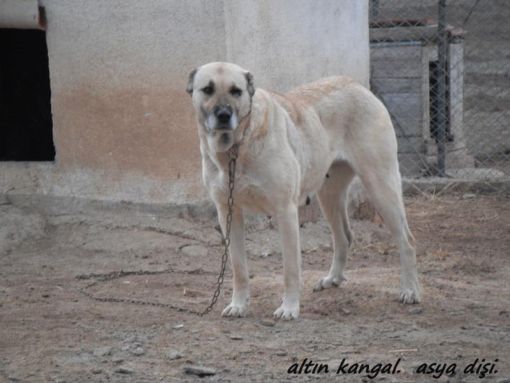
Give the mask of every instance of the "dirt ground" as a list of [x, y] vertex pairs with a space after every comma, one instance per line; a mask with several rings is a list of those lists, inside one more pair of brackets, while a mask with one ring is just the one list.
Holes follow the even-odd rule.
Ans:
[[[510, 196], [443, 195], [422, 195], [406, 199], [410, 225], [416, 237], [419, 268], [424, 291], [422, 304], [405, 306], [398, 303], [398, 255], [386, 229], [377, 221], [352, 221], [355, 241], [348, 259], [347, 283], [339, 288], [312, 293], [312, 286], [328, 269], [331, 257], [330, 235], [324, 222], [308, 223], [302, 230], [304, 285], [300, 319], [292, 322], [274, 322], [271, 315], [280, 302], [282, 266], [277, 231], [265, 220], [254, 220], [248, 227], [247, 244], [251, 277], [252, 298], [248, 317], [241, 319], [227, 319], [219, 316], [231, 292], [230, 269], [218, 304], [206, 318], [156, 307], [94, 301], [78, 291], [83, 288], [98, 297], [113, 297], [168, 302], [199, 310], [210, 300], [219, 265], [220, 241], [215, 220], [186, 214], [174, 216], [143, 209], [87, 209], [67, 214], [64, 206], [54, 211], [39, 212], [5, 201], [0, 207], [0, 381], [13, 382], [278, 382], [290, 381], [475, 382], [510, 382]], [[383, 364], [399, 362], [397, 374], [382, 374], [336, 374], [338, 365], [344, 357], [347, 363]], [[328, 366], [328, 373], [287, 374], [294, 362], [300, 367], [305, 359]], [[477, 358], [496, 365], [484, 379], [462, 370]], [[163, 271], [147, 275], [127, 275], [104, 282], [104, 275], [119, 270]], [[418, 371], [421, 363], [447, 363], [443, 371], [428, 375]], [[212, 375], [201, 378], [185, 372], [188, 366], [206, 367]], [[457, 375], [446, 375], [446, 367], [454, 366]]]

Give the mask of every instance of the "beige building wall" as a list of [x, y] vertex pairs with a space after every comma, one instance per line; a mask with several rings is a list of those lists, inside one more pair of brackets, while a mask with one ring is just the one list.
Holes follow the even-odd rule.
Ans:
[[251, 1], [225, 0], [225, 15], [227, 60], [237, 63], [255, 73], [257, 83], [262, 87], [286, 91], [305, 82], [312, 81], [325, 76], [344, 74], [348, 75], [368, 86], [369, 80], [368, 7], [366, 0], [271, 0]]
[[301, 83], [327, 75], [348, 74], [367, 85], [369, 72], [368, 29], [368, 5], [366, 0], [223, 0], [108, 0], [39, 0], [46, 12], [50, 74], [56, 165], [37, 166], [37, 188], [39, 193], [109, 200], [125, 200], [138, 202], [195, 203], [208, 199], [201, 182], [201, 167], [197, 133], [190, 100], [185, 90], [188, 73], [196, 66], [212, 61], [233, 61], [251, 70], [257, 85], [283, 91]]

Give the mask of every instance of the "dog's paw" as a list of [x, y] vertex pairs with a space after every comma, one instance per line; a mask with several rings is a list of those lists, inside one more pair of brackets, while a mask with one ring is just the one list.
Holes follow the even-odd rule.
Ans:
[[298, 319], [299, 313], [299, 302], [293, 304], [283, 303], [282, 304], [273, 314], [274, 318], [276, 319], [289, 320]]
[[417, 278], [414, 282], [404, 283], [401, 284], [400, 295], [399, 299], [401, 303], [406, 304], [411, 304], [420, 303], [421, 299], [421, 291], [419, 283], [418, 283]]
[[421, 301], [421, 297], [419, 292], [409, 289], [404, 289], [406, 290], [401, 290], [399, 299], [401, 303], [406, 304], [411, 304], [420, 303]]
[[232, 303], [225, 307], [225, 308], [222, 312], [222, 316], [225, 317], [245, 317], [247, 312], [248, 305], [246, 304], [242, 305]]
[[342, 276], [338, 277], [334, 277], [328, 275], [328, 276], [321, 278], [315, 285], [313, 289], [314, 292], [317, 292], [326, 289], [334, 287], [339, 287], [342, 282], [346, 281], [346, 278]]

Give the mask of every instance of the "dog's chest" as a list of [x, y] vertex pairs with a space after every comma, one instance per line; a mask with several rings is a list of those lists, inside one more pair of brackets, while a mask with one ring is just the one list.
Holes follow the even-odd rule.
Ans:
[[[233, 194], [234, 200], [234, 204], [248, 210], [269, 214], [271, 213], [271, 201], [264, 188], [258, 180], [244, 173], [241, 168], [237, 170], [235, 178]], [[229, 193], [229, 184], [228, 173], [217, 168], [213, 167], [204, 173], [204, 181], [212, 199], [217, 204], [227, 204]]]

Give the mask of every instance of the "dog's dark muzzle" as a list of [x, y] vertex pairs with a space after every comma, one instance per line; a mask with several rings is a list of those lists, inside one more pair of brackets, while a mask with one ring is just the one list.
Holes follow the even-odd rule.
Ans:
[[230, 124], [233, 113], [231, 106], [227, 105], [219, 105], [214, 108], [213, 112], [218, 122], [218, 124], [217, 128], [220, 129], [231, 129], [231, 124]]

